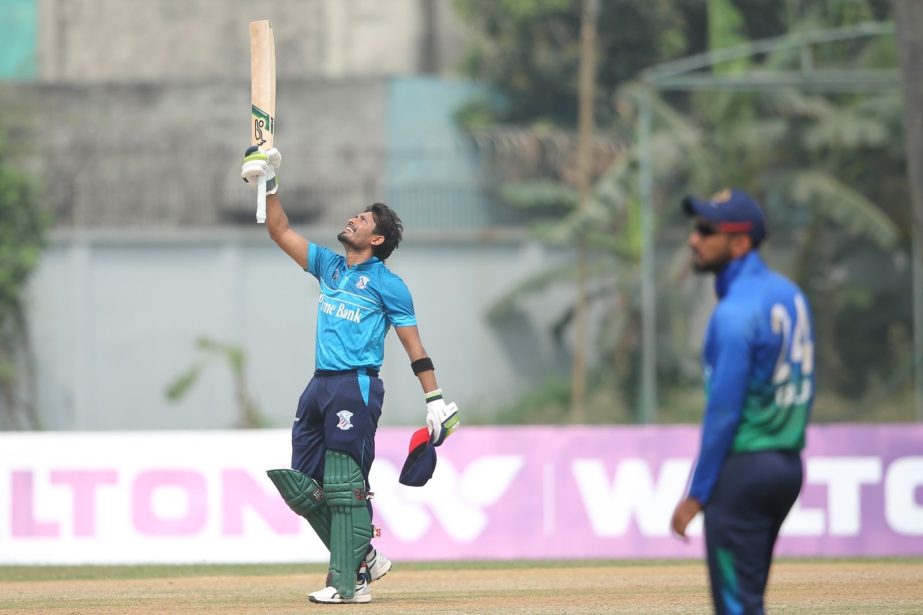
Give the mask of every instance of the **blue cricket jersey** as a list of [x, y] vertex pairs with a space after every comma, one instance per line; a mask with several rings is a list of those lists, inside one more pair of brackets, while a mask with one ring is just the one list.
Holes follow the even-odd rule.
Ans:
[[729, 264], [716, 276], [715, 285], [719, 301], [708, 324], [703, 351], [704, 376], [707, 401], [703, 420], [700, 452], [688, 493], [704, 505], [708, 502], [723, 464], [729, 454], [769, 450], [800, 451], [805, 445], [805, 432], [814, 398], [814, 343], [812, 321], [809, 305], [798, 287], [785, 277], [769, 269], [755, 250]]
[[405, 283], [376, 257], [354, 266], [348, 266], [344, 256], [312, 242], [309, 246], [306, 271], [318, 279], [320, 287], [315, 346], [315, 368], [325, 370], [344, 370], [362, 368], [380, 369], [384, 355], [384, 340], [389, 327], [413, 326], [417, 324], [411, 295]]

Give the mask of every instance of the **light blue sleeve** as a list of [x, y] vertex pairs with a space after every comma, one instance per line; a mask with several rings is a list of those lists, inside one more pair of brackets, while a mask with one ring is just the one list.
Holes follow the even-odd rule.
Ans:
[[411, 293], [402, 279], [390, 272], [385, 279], [380, 292], [386, 316], [391, 325], [395, 327], [413, 326], [417, 324]]
[[329, 249], [311, 242], [308, 248], [306, 271], [319, 280], [322, 273], [330, 264], [338, 258], [338, 254]]

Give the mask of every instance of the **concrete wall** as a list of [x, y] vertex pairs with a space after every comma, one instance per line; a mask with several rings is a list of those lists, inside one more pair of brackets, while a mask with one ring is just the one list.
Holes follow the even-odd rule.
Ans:
[[[297, 400], [313, 370], [317, 283], [271, 243], [261, 228], [247, 230], [160, 235], [151, 232], [91, 233], [59, 233], [31, 282], [29, 310], [37, 361], [39, 404], [45, 429], [141, 429], [230, 428], [237, 420], [230, 372], [225, 362], [207, 363], [200, 380], [180, 404], [168, 404], [164, 394], [167, 384], [201, 357], [194, 344], [201, 335], [242, 346], [246, 353], [249, 385], [261, 409], [274, 426], [289, 426]], [[486, 308], [521, 279], [563, 257], [515, 236], [487, 241], [473, 236], [428, 236], [411, 228], [388, 264], [405, 279], [413, 293], [422, 338], [437, 367], [440, 383], [467, 415], [481, 417], [550, 373], [567, 374], [568, 356], [551, 345], [546, 326], [558, 313], [561, 298], [546, 297], [527, 306], [512, 320], [497, 328], [484, 320]], [[383, 372], [387, 392], [383, 424], [424, 424], [422, 393], [395, 334], [390, 333]], [[337, 229], [310, 227], [298, 230], [332, 247]]]
[[[248, 143], [249, 87], [248, 81], [183, 84], [109, 83], [105, 84], [7, 85], [0, 88], [0, 100], [17, 140], [31, 155], [31, 167], [42, 182], [49, 209], [55, 213], [55, 226], [70, 228], [167, 228], [250, 224], [254, 221], [255, 195], [239, 178], [239, 163]], [[281, 176], [286, 209], [295, 222], [333, 225], [372, 201], [392, 198], [421, 204], [422, 209], [407, 208], [408, 220], [450, 227], [467, 214], [467, 226], [492, 224], [476, 152], [451, 119], [456, 109], [479, 90], [474, 84], [434, 78], [287, 81], [279, 84], [275, 143], [283, 153]]]
[[34, 0], [38, 2], [40, 78], [46, 81], [87, 82], [152, 82], [234, 80], [249, 76], [249, 56], [248, 21], [263, 19], [273, 20], [277, 57], [277, 74], [280, 79], [398, 75], [421, 73], [449, 74], [458, 61], [464, 41], [449, 0], [280, 0], [257, 2], [242, 0]]

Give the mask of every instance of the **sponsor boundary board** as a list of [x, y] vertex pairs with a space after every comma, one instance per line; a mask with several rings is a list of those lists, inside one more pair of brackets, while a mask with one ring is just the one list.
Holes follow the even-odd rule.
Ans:
[[[407, 487], [397, 483], [413, 427], [380, 428], [371, 479], [375, 522], [383, 534], [374, 542], [393, 559], [408, 561], [468, 559], [701, 558], [701, 517], [694, 522], [688, 544], [673, 538], [668, 529], [673, 507], [683, 493], [699, 445], [697, 426], [494, 427], [465, 426], [440, 447], [435, 476], [423, 487]], [[289, 430], [259, 430], [156, 432], [3, 432], [0, 441], [0, 564], [322, 562], [329, 557], [306, 521], [294, 515], [282, 501], [264, 471], [289, 465]], [[923, 424], [811, 426], [809, 433], [804, 490], [784, 527], [776, 550], [779, 556], [832, 557], [923, 556]]]

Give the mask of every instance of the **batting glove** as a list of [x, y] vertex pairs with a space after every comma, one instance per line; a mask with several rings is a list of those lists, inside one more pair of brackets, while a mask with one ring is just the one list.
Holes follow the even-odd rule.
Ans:
[[460, 424], [457, 404], [453, 403], [446, 404], [443, 398], [441, 389], [437, 389], [425, 394], [427, 410], [427, 426], [435, 446], [441, 445], [447, 437], [455, 431]]
[[251, 146], [246, 150], [243, 164], [241, 170], [241, 178], [246, 182], [255, 186], [261, 178], [265, 177], [267, 190], [266, 194], [275, 194], [278, 189], [278, 182], [276, 176], [276, 169], [281, 166], [281, 153], [275, 148], [264, 151], [255, 146]]

